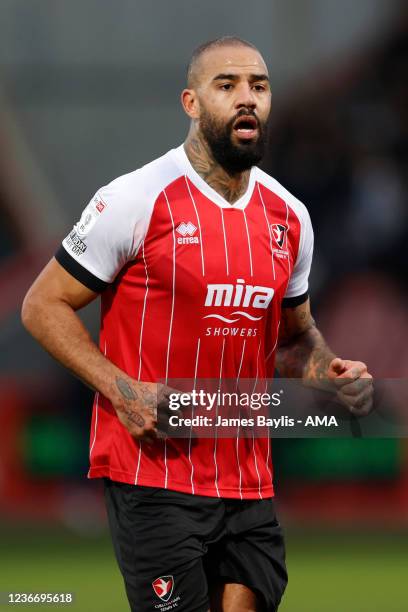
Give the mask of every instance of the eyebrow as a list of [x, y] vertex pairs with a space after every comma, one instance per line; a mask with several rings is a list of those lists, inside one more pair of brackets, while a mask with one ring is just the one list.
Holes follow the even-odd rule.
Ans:
[[[224, 80], [230, 80], [235, 81], [239, 80], [240, 76], [236, 74], [221, 73], [214, 77], [213, 81]], [[248, 77], [251, 82], [260, 81], [268, 81], [269, 83], [269, 78], [267, 74], [252, 74]]]

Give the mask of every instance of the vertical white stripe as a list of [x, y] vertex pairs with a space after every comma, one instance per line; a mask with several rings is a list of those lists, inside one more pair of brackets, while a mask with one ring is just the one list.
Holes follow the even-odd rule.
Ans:
[[249, 232], [245, 210], [243, 210], [244, 219], [245, 223], [247, 237], [249, 254], [250, 268], [250, 275], [253, 276], [253, 266], [252, 259], [251, 244], [250, 239]]
[[226, 262], [226, 271], [227, 277], [229, 274], [229, 265], [228, 254], [226, 237], [224, 221], [223, 210], [224, 209], [220, 208], [222, 224], [223, 233], [224, 241], [225, 254]]
[[[191, 467], [191, 474], [190, 479], [191, 483], [192, 493], [193, 495], [195, 492], [193, 479], [194, 473], [194, 466], [191, 459], [191, 454], [192, 432], [192, 426], [190, 426], [189, 447], [189, 460]], [[194, 381], [194, 385], [193, 389], [196, 390], [197, 375], [198, 369], [198, 365], [200, 349], [200, 338], [198, 338], [196, 355], [195, 366]], [[192, 405], [192, 411], [191, 418], [194, 419], [194, 405]]]
[[[270, 428], [268, 424], [267, 432], [268, 450], [267, 449], [266, 465], [267, 471], [269, 472], [272, 488], [273, 486], [273, 478], [271, 469], [269, 465], [270, 445]], [[275, 343], [274, 346], [267, 357], [265, 361], [266, 364], [266, 362], [273, 353], [276, 347], [278, 341], [279, 333], [280, 321], [278, 321], [276, 335]], [[266, 377], [265, 382], [265, 393], [267, 392], [268, 388], [268, 380]]]
[[[166, 200], [172, 225], [173, 243], [173, 260], [172, 283], [172, 301], [170, 321], [169, 330], [167, 350], [166, 363], [166, 369], [165, 384], [167, 384], [168, 378], [169, 364], [169, 360], [171, 341], [173, 321], [174, 314], [175, 294], [175, 281], [176, 259], [176, 244], [175, 229], [174, 222], [170, 206], [166, 191], [164, 189], [163, 192]], [[164, 442], [164, 452], [165, 474], [165, 479], [164, 488], [167, 488], [168, 480], [167, 451], [167, 440], [165, 437]]]
[[[142, 356], [142, 341], [144, 329], [144, 321], [146, 308], [146, 304], [148, 292], [148, 282], [149, 280], [145, 255], [144, 244], [143, 240], [142, 247], [142, 255], [144, 263], [145, 269], [146, 280], [145, 289], [145, 293], [143, 305], [142, 317], [140, 334], [139, 349], [139, 364], [138, 381], [140, 381], [141, 374]], [[135, 475], [135, 479], [134, 484], [137, 485], [139, 476], [141, 459], [142, 451], [142, 441], [140, 440], [138, 441], [139, 447], [138, 457]]]
[[[213, 454], [215, 466], [215, 486], [217, 493], [218, 497], [220, 497], [218, 486], [218, 468], [216, 455], [217, 445], [217, 431], [215, 428], [214, 449], [214, 454]], [[221, 355], [220, 365], [219, 380], [218, 391], [221, 389], [223, 361], [225, 345], [225, 338], [223, 338], [222, 350]], [[218, 412], [218, 401], [216, 405], [215, 421], [217, 420]]]
[[239, 379], [243, 361], [245, 349], [246, 343], [246, 338], [243, 342], [243, 346], [240, 363], [239, 368], [237, 375], [237, 381], [236, 388], [238, 388]]
[[165, 190], [163, 190], [167, 204], [172, 225], [173, 243], [173, 254], [172, 277], [172, 300], [169, 330], [167, 347], [165, 383], [167, 384], [169, 367], [169, 359], [171, 342], [173, 322], [174, 315], [175, 293], [175, 282], [176, 260], [176, 244], [175, 229], [174, 222], [168, 198]]
[[138, 483], [138, 479], [140, 468], [141, 457], [142, 451], [142, 441], [140, 440], [138, 441], [139, 445], [139, 449], [137, 465], [136, 469], [135, 478], [134, 484], [136, 485]]
[[277, 326], [276, 337], [274, 345], [271, 350], [267, 356], [265, 360], [265, 362], [267, 362], [274, 352], [276, 348], [278, 342], [279, 336], [280, 321], [279, 319]]
[[[266, 465], [267, 471], [269, 472], [272, 488], [273, 486], [273, 481], [272, 472], [269, 466], [270, 445], [270, 427], [268, 424], [267, 431], [267, 435], [268, 447], [266, 461]], [[264, 393], [267, 393], [268, 389], [268, 380], [266, 377], [265, 382], [265, 388]]]
[[168, 474], [167, 455], [167, 438], [165, 438], [164, 441], [164, 455], [165, 471], [165, 475], [164, 488], [167, 489], [168, 479]]
[[[89, 459], [91, 459], [92, 454], [94, 446], [96, 441], [97, 431], [98, 422], [99, 404], [99, 392], [97, 392], [95, 396], [95, 418], [94, 435], [89, 454]], [[107, 348], [106, 339], [105, 341], [104, 350], [104, 355], [106, 358]]]
[[268, 442], [268, 448], [266, 462], [266, 466], [270, 476], [272, 488], [273, 486], [273, 479], [272, 472], [269, 465], [270, 446], [270, 429], [268, 425], [268, 434], [267, 438]]
[[139, 346], [139, 363], [138, 380], [140, 381], [141, 372], [142, 358], [142, 342], [144, 327], [144, 323], [147, 297], [149, 289], [148, 284], [149, 279], [148, 274], [146, 261], [145, 257], [144, 242], [143, 240], [142, 249], [142, 255], [144, 263], [145, 269], [146, 280], [145, 289], [145, 294], [144, 298], [142, 315], [140, 335]]
[[259, 183], [257, 185], [259, 195], [263, 206], [265, 218], [267, 224], [270, 240], [270, 244], [271, 254], [272, 264], [273, 278], [275, 281], [275, 269], [274, 264], [273, 247], [272, 236], [269, 221], [267, 215], [266, 209], [262, 195], [260, 190]]
[[253, 393], [255, 392], [258, 380], [259, 366], [259, 357], [262, 340], [260, 339], [258, 347], [256, 365], [256, 376], [254, 386], [252, 392]]
[[[266, 461], [266, 465], [267, 471], [269, 472], [272, 488], [273, 486], [273, 481], [272, 472], [269, 466], [270, 445], [270, 427], [268, 424], [267, 431], [267, 435], [268, 447]], [[265, 388], [264, 393], [267, 393], [268, 389], [268, 380], [266, 377], [265, 382]]]
[[252, 435], [253, 441], [253, 449], [255, 468], [257, 473], [258, 479], [258, 492], [260, 499], [264, 499], [263, 498], [261, 491], [261, 482], [260, 475], [258, 470], [257, 459], [257, 455], [255, 449], [255, 443], [254, 430]]
[[94, 435], [92, 444], [90, 450], [89, 454], [89, 458], [91, 459], [94, 446], [95, 445], [97, 428], [98, 422], [99, 399], [99, 392], [97, 392], [95, 396], [95, 418]]
[[[253, 442], [252, 446], [253, 448], [254, 462], [256, 471], [258, 478], [258, 493], [260, 498], [262, 499], [261, 486], [261, 481], [257, 461], [257, 455], [255, 449], [255, 444], [254, 429], [252, 429], [252, 436]], [[254, 385], [252, 393], [255, 392], [258, 380], [259, 368], [259, 357], [261, 345], [261, 341], [260, 339], [258, 348], [256, 366], [256, 376]]]
[[288, 276], [290, 280], [291, 273], [291, 269], [290, 256], [289, 252], [288, 243], [289, 225], [288, 220], [289, 210], [287, 202], [285, 200], [286, 210], [286, 229], [287, 227], [286, 236], [286, 249], [288, 253], [287, 257], [288, 259]]
[[[239, 424], [237, 429], [236, 448], [236, 454], [239, 472], [239, 491], [241, 500], [243, 498], [242, 493], [242, 474], [239, 457], [239, 435], [240, 427]], [[240, 363], [237, 375], [236, 390], [238, 389], [240, 373], [241, 373], [242, 365], [243, 362], [246, 343], [246, 340], [244, 340], [243, 345]], [[239, 409], [238, 419], [240, 419], [240, 407]]]
[[204, 260], [203, 251], [203, 243], [201, 227], [200, 220], [196, 206], [196, 204], [190, 189], [190, 186], [188, 181], [187, 176], [184, 176], [188, 191], [193, 204], [196, 215], [199, 230], [200, 240], [201, 258], [202, 264], [202, 275], [205, 276]]
[[224, 352], [226, 340], [224, 336], [223, 340], [221, 356], [220, 364], [219, 379], [219, 384], [218, 388], [220, 391], [221, 385], [222, 376], [223, 362]]

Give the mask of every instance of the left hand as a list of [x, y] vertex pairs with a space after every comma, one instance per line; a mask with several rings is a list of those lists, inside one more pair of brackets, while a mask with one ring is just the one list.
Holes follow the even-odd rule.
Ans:
[[337, 391], [337, 398], [344, 404], [345, 404], [351, 413], [357, 416], [365, 416], [372, 410], [373, 404], [373, 377], [368, 373], [366, 364], [362, 362], [358, 361], [345, 360], [340, 358], [335, 358], [330, 363], [328, 369], [328, 378], [334, 385]]

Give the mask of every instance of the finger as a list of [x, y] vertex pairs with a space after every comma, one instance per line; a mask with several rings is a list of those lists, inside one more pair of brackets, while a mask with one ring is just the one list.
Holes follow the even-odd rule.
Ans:
[[170, 424], [168, 416], [163, 414], [159, 419], [157, 425], [157, 429], [158, 431], [166, 434], [169, 433], [170, 429]]
[[361, 393], [366, 390], [372, 390], [373, 384], [372, 378], [369, 374], [368, 377], [362, 376], [346, 384], [341, 386], [341, 393], [347, 396], [355, 396]]
[[337, 388], [343, 387], [345, 385], [349, 384], [354, 381], [362, 377], [366, 371], [366, 367], [363, 363], [363, 366], [353, 364], [353, 366], [347, 369], [341, 374], [332, 380], [332, 381]]
[[140, 445], [141, 444], [142, 444], [150, 448], [153, 448], [157, 442], [157, 439], [159, 438], [154, 438], [150, 436], [146, 436], [145, 433], [143, 436], [139, 438]]
[[182, 394], [187, 396], [188, 392], [168, 386], [169, 385], [161, 385], [158, 389], [158, 402], [160, 402], [164, 400], [168, 400], [171, 395], [179, 396]]
[[[165, 400], [162, 400], [157, 406], [157, 411], [160, 412], [169, 414], [175, 414], [180, 413], [180, 416], [182, 413], [182, 408], [185, 408], [184, 407], [175, 408], [170, 406], [169, 401]], [[188, 405], [186, 408], [189, 408]]]
[[171, 399], [163, 398], [158, 405], [158, 411], [161, 411], [170, 415], [175, 414], [181, 417], [187, 415], [185, 414], [190, 414], [194, 407], [192, 403], [186, 405], [185, 398], [183, 398], [183, 402], [182, 406], [177, 400], [177, 403], [174, 402], [174, 397], [172, 400], [172, 404], [170, 404]]
[[356, 407], [352, 406], [349, 407], [350, 412], [356, 416], [367, 416], [371, 411], [373, 407], [373, 399], [374, 398], [370, 397], [361, 405]]
[[133, 427], [128, 429], [129, 432], [132, 437], [140, 442], [144, 442], [149, 446], [153, 445], [154, 441], [154, 439], [149, 435], [147, 435], [143, 428]]
[[367, 367], [365, 363], [361, 362], [345, 361], [346, 366], [344, 370], [339, 376], [340, 378], [345, 377], [347, 377], [350, 372], [352, 376], [361, 376], [362, 374], [367, 372]]
[[337, 374], [341, 374], [345, 369], [345, 362], [343, 359], [339, 358], [335, 358], [330, 364], [328, 369]]
[[360, 407], [373, 396], [372, 389], [366, 388], [361, 391], [353, 395], [347, 395], [343, 393], [343, 390], [339, 391], [338, 396], [340, 400], [349, 406], [357, 408]]
[[146, 428], [144, 430], [142, 439], [151, 446], [153, 445], [159, 436], [159, 434], [158, 430], [156, 426], [152, 427]]
[[348, 408], [351, 413], [362, 416], [369, 413], [373, 406], [373, 388], [367, 388], [360, 393], [354, 396], [350, 396], [344, 395], [341, 390], [338, 394], [338, 399]]

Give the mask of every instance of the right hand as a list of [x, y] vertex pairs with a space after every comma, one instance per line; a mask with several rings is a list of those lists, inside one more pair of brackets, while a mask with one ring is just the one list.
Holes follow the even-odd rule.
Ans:
[[120, 421], [134, 438], [152, 444], [156, 438], [166, 438], [168, 416], [175, 413], [168, 408], [168, 396], [175, 390], [161, 384], [146, 382], [139, 382], [124, 376], [116, 376], [114, 398], [110, 400]]

